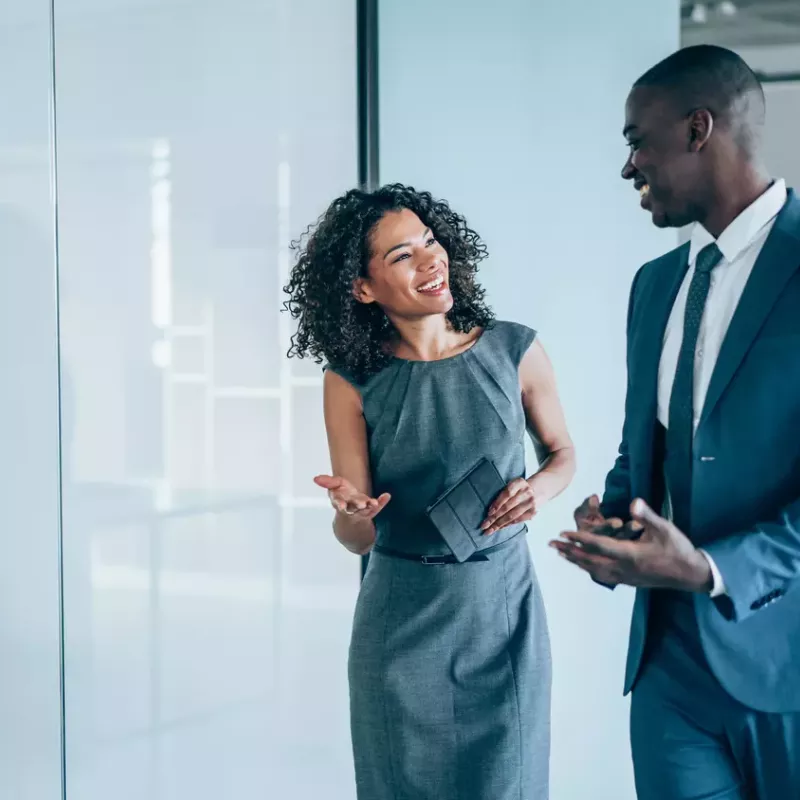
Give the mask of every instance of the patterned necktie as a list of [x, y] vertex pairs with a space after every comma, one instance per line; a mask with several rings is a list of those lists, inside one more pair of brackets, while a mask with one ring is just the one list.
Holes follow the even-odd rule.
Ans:
[[712, 269], [722, 260], [722, 254], [716, 243], [706, 246], [698, 255], [693, 276], [687, 296], [683, 335], [672, 392], [670, 398], [668, 427], [666, 435], [666, 473], [673, 519], [676, 526], [689, 535], [691, 528], [690, 518], [694, 428], [694, 375], [696, 347], [701, 323], [710, 287]]

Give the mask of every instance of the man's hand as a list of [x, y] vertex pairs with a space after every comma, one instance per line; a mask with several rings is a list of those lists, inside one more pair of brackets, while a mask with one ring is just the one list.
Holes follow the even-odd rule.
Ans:
[[600, 509], [600, 498], [595, 494], [585, 499], [581, 505], [574, 511], [574, 519], [578, 531], [595, 533], [610, 536], [626, 538], [636, 538], [640, 535], [641, 527], [638, 523], [632, 523], [624, 524], [620, 518], [605, 518]]
[[562, 533], [562, 539], [551, 542], [552, 546], [565, 558], [590, 574], [596, 581], [609, 585], [624, 584], [638, 587], [675, 589], [693, 592], [707, 592], [712, 588], [713, 578], [707, 559], [694, 546], [686, 536], [671, 523], [658, 515], [640, 498], [631, 504], [632, 522], [624, 528], [637, 532], [638, 538], [634, 541], [623, 533], [621, 537], [612, 537], [587, 529], [588, 523], [581, 525], [576, 511], [576, 522], [579, 530]]
[[600, 498], [595, 494], [585, 499], [581, 505], [574, 511], [574, 519], [578, 531], [592, 532], [597, 528], [610, 524], [603, 515], [600, 509]]

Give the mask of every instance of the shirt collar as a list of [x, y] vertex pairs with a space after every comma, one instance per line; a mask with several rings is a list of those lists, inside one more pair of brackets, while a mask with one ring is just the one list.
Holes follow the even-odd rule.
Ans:
[[[738, 216], [722, 233], [716, 242], [726, 262], [731, 263], [751, 244], [758, 235], [778, 214], [787, 201], [787, 190], [785, 180], [779, 178], [767, 190]], [[715, 242], [714, 238], [702, 225], [696, 224], [692, 232], [690, 243], [689, 264], [694, 265], [698, 254], [706, 246]]]

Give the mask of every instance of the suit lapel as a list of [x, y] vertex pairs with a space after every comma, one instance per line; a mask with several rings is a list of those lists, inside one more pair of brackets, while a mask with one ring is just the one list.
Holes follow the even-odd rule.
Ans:
[[666, 256], [661, 268], [650, 283], [640, 300], [641, 312], [644, 316], [635, 339], [633, 356], [638, 376], [639, 390], [652, 402], [656, 402], [658, 373], [665, 331], [674, 302], [688, 269], [689, 244], [686, 244]]
[[642, 317], [633, 334], [631, 358], [634, 377], [631, 388], [637, 399], [636, 405], [640, 410], [638, 418], [645, 428], [639, 430], [637, 454], [641, 457], [641, 473], [642, 484], [637, 492], [650, 500], [648, 489], [652, 484], [654, 421], [657, 417], [657, 397], [659, 369], [665, 331], [678, 292], [688, 270], [689, 243], [688, 243], [664, 257], [660, 268], [636, 302]]
[[710, 382], [700, 421], [701, 426], [713, 410], [753, 343], [788, 281], [800, 266], [798, 255], [798, 232], [800, 228], [800, 201], [791, 191], [787, 202], [780, 213], [749, 278], [722, 345]]

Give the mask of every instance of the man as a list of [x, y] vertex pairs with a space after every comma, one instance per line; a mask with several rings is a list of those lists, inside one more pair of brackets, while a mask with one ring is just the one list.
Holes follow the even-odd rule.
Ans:
[[625, 133], [631, 152], [621, 174], [639, 190], [642, 205], [660, 228], [695, 224], [690, 242], [641, 268], [633, 281], [628, 314], [628, 381], [625, 420], [618, 460], [609, 475], [602, 503], [592, 496], [575, 512], [576, 529], [551, 544], [600, 583], [636, 586], [625, 691], [632, 691], [630, 732], [639, 800], [786, 800], [800, 796], [800, 268], [800, 200], [779, 180], [770, 180], [758, 156], [765, 109], [763, 89], [751, 69], [735, 54], [715, 46], [681, 49], [638, 79], [627, 100]]

